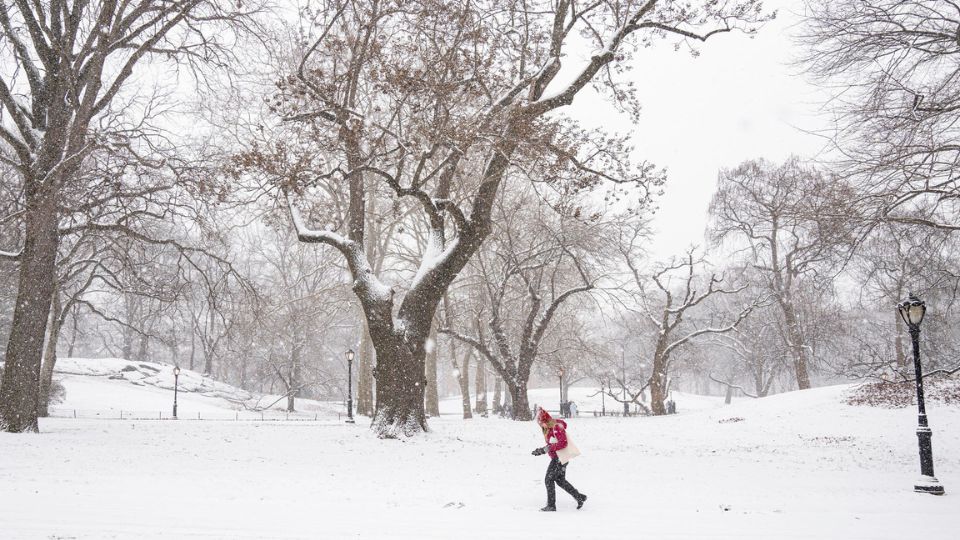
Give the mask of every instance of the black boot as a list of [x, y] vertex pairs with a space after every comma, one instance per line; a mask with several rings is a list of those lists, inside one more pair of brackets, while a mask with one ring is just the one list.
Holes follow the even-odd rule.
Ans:
[[577, 498], [577, 510], [581, 509], [584, 503], [587, 499], [586, 495], [581, 493]]
[[540, 509], [540, 511], [545, 512], [552, 512], [556, 511], [556, 507], [551, 505], [548, 505]]

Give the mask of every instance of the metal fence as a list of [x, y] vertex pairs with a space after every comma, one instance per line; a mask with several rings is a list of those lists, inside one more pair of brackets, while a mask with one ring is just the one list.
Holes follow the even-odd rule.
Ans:
[[[316, 422], [344, 422], [347, 418], [346, 413], [320, 412], [309, 413], [300, 411], [290, 412], [273, 410], [257, 411], [248, 410], [228, 412], [181, 411], [175, 418], [170, 411], [150, 410], [107, 409], [51, 408], [48, 417], [57, 418], [113, 420], [148, 420], [239, 421], [256, 421], [261, 422], [280, 421], [301, 422], [305, 421]], [[611, 411], [581, 410], [575, 418], [623, 417], [623, 411]], [[461, 418], [462, 412], [445, 412], [440, 414], [440, 418]], [[474, 417], [506, 418], [489, 410], [488, 414], [474, 413]], [[547, 410], [552, 415], [560, 419], [560, 412], [556, 410]], [[629, 417], [646, 416], [642, 413], [630, 413]], [[360, 422], [367, 417], [354, 416]]]
[[290, 412], [273, 410], [259, 411], [249, 411], [219, 412], [181, 411], [175, 418], [170, 411], [148, 410], [136, 410], [114, 409], [102, 410], [67, 408], [50, 408], [48, 417], [57, 418], [119, 420], [175, 420], [214, 421], [333, 421], [340, 422], [346, 419], [346, 415], [339, 413], [323, 413]]

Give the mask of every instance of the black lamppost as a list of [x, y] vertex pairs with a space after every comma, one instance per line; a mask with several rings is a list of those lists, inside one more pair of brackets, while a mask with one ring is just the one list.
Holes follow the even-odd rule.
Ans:
[[560, 388], [559, 392], [560, 400], [560, 416], [563, 417], [564, 415], [564, 408], [563, 404], [564, 400], [563, 393], [563, 381], [564, 369], [561, 367], [559, 371], [559, 384]]
[[348, 417], [346, 421], [348, 423], [356, 423], [353, 417], [352, 400], [352, 362], [356, 353], [352, 349], [348, 349], [345, 354], [348, 362], [348, 392], [347, 411]]
[[944, 488], [934, 476], [934, 471], [932, 453], [932, 432], [928, 425], [925, 407], [922, 373], [919, 348], [920, 325], [925, 315], [925, 303], [911, 293], [907, 299], [897, 305], [898, 312], [908, 327], [912, 339], [918, 407], [918, 422], [917, 435], [919, 442], [919, 449], [921, 469], [921, 477], [915, 485], [914, 491], [939, 495], [944, 494]]
[[621, 358], [622, 362], [621, 369], [622, 398], [623, 402], [623, 416], [628, 418], [629, 414], [629, 403], [627, 400], [627, 382], [625, 374], [625, 350], [622, 350]]
[[605, 393], [604, 389], [605, 383], [601, 379], [601, 389], [602, 407], [601, 416], [605, 416]]
[[180, 373], [180, 369], [178, 366], [174, 366], [173, 373], [175, 377], [175, 390], [173, 406], [173, 419], [177, 419], [177, 405], [178, 383], [178, 378]]

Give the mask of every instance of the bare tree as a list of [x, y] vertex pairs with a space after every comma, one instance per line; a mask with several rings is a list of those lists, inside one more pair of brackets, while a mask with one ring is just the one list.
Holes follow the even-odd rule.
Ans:
[[651, 410], [656, 415], [666, 414], [664, 403], [667, 397], [668, 381], [672, 357], [682, 347], [699, 336], [722, 334], [733, 330], [746, 319], [757, 304], [756, 299], [728, 314], [719, 314], [719, 319], [697, 320], [694, 316], [698, 307], [713, 296], [735, 294], [745, 289], [746, 285], [723, 287], [724, 278], [714, 273], [701, 277], [706, 264], [702, 257], [695, 256], [695, 250], [691, 249], [681, 258], [675, 259], [653, 272], [649, 278], [644, 277], [627, 252], [623, 252], [624, 258], [632, 273], [639, 295], [640, 311], [654, 331], [649, 382]]
[[483, 297], [475, 312], [472, 332], [444, 326], [440, 331], [475, 349], [504, 382], [512, 403], [513, 419], [531, 420], [531, 412], [527, 391], [534, 362], [543, 355], [560, 355], [561, 346], [548, 351], [543, 348], [555, 319], [565, 304], [596, 287], [598, 274], [602, 274], [599, 254], [604, 248], [602, 223], [584, 224], [568, 216], [557, 215], [554, 210], [538, 203], [532, 194], [504, 194], [497, 208], [497, 234], [475, 258], [475, 269]]
[[836, 117], [836, 132], [831, 134], [842, 175], [856, 181], [862, 208], [870, 222], [891, 222], [957, 230], [960, 192], [956, 173], [960, 147], [956, 144], [960, 114], [960, 81], [951, 65], [958, 51], [957, 28], [960, 23], [960, 12], [953, 0], [892, 0], [834, 1], [818, 0], [808, 2], [808, 24], [801, 39], [808, 51], [804, 61], [810, 72], [833, 93], [828, 105]]
[[954, 250], [950, 232], [916, 225], [910, 226], [886, 224], [876, 227], [870, 237], [861, 244], [854, 259], [853, 274], [864, 286], [861, 290], [861, 302], [867, 302], [869, 307], [888, 312], [888, 319], [892, 321], [894, 335], [894, 352], [896, 364], [901, 367], [907, 366], [907, 352], [903, 340], [905, 327], [901, 317], [890, 307], [905, 299], [910, 292], [931, 293], [945, 286], [951, 289], [956, 283], [957, 277], [953, 270], [954, 264], [951, 255]]
[[[472, 411], [470, 398], [469, 375], [469, 371], [470, 361], [473, 355], [473, 347], [465, 347], [465, 353], [461, 362], [458, 364], [458, 356], [456, 344], [456, 340], [452, 338], [448, 340], [449, 352], [453, 370], [457, 380], [462, 399], [462, 411], [464, 420], [472, 418]], [[455, 317], [452, 311], [452, 307], [449, 292], [443, 296], [443, 328], [452, 328]]]
[[[729, 333], [718, 335], [715, 343], [730, 353], [733, 360], [728, 368], [718, 377], [711, 372], [710, 379], [725, 385], [728, 390], [727, 400], [729, 404], [730, 391], [737, 389], [749, 397], [765, 397], [770, 393], [777, 378], [783, 367], [781, 355], [783, 348], [776, 346], [781, 342], [776, 336], [778, 329], [775, 319], [777, 314], [769, 313], [770, 307], [762, 306], [735, 329]], [[752, 392], [733, 383], [741, 374], [746, 376], [752, 388]]]
[[604, 324], [594, 330], [599, 334], [604, 346], [594, 354], [590, 362], [584, 367], [591, 378], [599, 383], [606, 414], [606, 397], [612, 398], [613, 402], [622, 405], [622, 416], [630, 416], [630, 405], [638, 407], [647, 415], [650, 411], [649, 406], [644, 402], [650, 382], [647, 363], [649, 356], [648, 345], [643, 338], [643, 325], [636, 313], [625, 311], [616, 319], [608, 320], [600, 318]]
[[822, 288], [832, 286], [832, 278], [855, 243], [852, 225], [842, 208], [853, 198], [841, 181], [823, 176], [817, 170], [804, 166], [795, 156], [779, 167], [764, 161], [749, 161], [734, 169], [721, 171], [718, 188], [710, 207], [712, 221], [710, 234], [718, 245], [727, 240], [727, 247], [743, 252], [747, 262], [764, 276], [765, 286], [780, 309], [784, 325], [782, 337], [790, 352], [797, 384], [800, 389], [810, 388], [810, 361], [809, 352], [812, 342], [805, 334], [805, 325], [813, 322], [802, 319], [800, 296], [802, 288]]
[[[277, 179], [286, 196], [300, 241], [331, 245], [346, 259], [377, 355], [377, 411], [372, 427], [381, 436], [411, 435], [427, 428], [423, 407], [425, 342], [443, 294], [492, 230], [491, 209], [506, 173], [520, 160], [552, 168], [562, 180], [564, 171], [581, 171], [570, 187], [608, 179], [650, 186], [649, 167], [617, 168], [614, 158], [623, 144], [606, 145], [609, 137], [589, 137], [571, 122], [551, 113], [567, 105], [591, 82], [633, 110], [632, 92], [616, 83], [613, 62], [629, 54], [628, 38], [637, 33], [644, 44], [664, 35], [699, 41], [738, 28], [749, 30], [765, 17], [757, 0], [680, 7], [659, 1], [599, 2], [583, 6], [569, 0], [504, 5], [500, 2], [347, 2], [328, 0], [317, 10], [316, 31], [295, 72], [282, 78], [274, 106], [283, 119], [299, 124], [295, 132], [309, 133], [317, 145], [310, 166], [282, 170]], [[365, 241], [366, 177], [389, 187], [398, 199], [415, 206], [431, 223], [430, 243], [414, 277], [395, 311], [396, 293], [372, 268]], [[294, 196], [313, 186], [342, 182], [348, 193], [343, 228], [310, 229]], [[599, 51], [560, 84], [561, 60], [578, 31]], [[247, 163], [258, 166], [275, 161], [274, 152], [260, 148], [248, 155]], [[337, 223], [328, 206], [321, 223]]]
[[5, 359], [3, 384], [0, 390], [0, 428], [12, 432], [37, 431], [37, 401], [41, 360], [56, 278], [56, 261], [62, 235], [77, 230], [77, 224], [64, 231], [60, 220], [71, 211], [69, 196], [84, 162], [97, 149], [121, 147], [136, 155], [138, 144], [130, 144], [131, 130], [139, 132], [136, 122], [110, 107], [126, 88], [138, 64], [153, 58], [178, 62], [222, 62], [226, 50], [211, 28], [222, 22], [236, 19], [244, 9], [231, 4], [201, 0], [126, 2], [77, 0], [70, 2], [8, 2], [0, 5], [0, 20], [3, 66], [0, 76], [0, 104], [2, 110], [0, 158], [17, 171], [23, 205], [15, 220], [23, 227], [23, 247], [0, 253], [1, 257], [19, 262], [18, 292]]

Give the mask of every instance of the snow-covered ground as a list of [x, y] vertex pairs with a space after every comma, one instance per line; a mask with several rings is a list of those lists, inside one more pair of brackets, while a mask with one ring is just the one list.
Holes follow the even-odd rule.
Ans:
[[[180, 421], [51, 418], [42, 420], [40, 435], [0, 434], [0, 538], [269, 538], [384, 538], [489, 539], [493, 538], [674, 539], [851, 539], [956, 538], [960, 523], [960, 408], [931, 404], [929, 409], [937, 474], [948, 492], [942, 498], [912, 492], [918, 469], [914, 410], [854, 407], [843, 404], [844, 387], [830, 387], [723, 405], [721, 398], [676, 397], [681, 414], [665, 417], [620, 418], [584, 416], [570, 421], [570, 433], [584, 454], [569, 465], [568, 479], [590, 497], [582, 511], [560, 490], [557, 514], [537, 512], [544, 502], [542, 478], [548, 459], [529, 455], [543, 440], [535, 425], [494, 418], [458, 419], [458, 399], [444, 400], [445, 416], [431, 420], [432, 433], [409, 440], [377, 440], [361, 418], [355, 426], [336, 422], [329, 414], [318, 422]], [[66, 376], [67, 409], [80, 400], [85, 408], [100, 409], [137, 399], [152, 400], [157, 387], [97, 377]], [[185, 403], [201, 405], [230, 412], [230, 401], [188, 393]], [[534, 390], [531, 401], [556, 396], [557, 389]], [[572, 389], [571, 398], [586, 404], [590, 389]]]
[[[98, 359], [64, 358], [58, 360], [54, 376], [63, 383], [67, 391], [65, 402], [51, 406], [51, 415], [55, 417], [113, 419], [169, 419], [172, 415], [174, 377], [171, 366], [148, 362], [137, 362], [114, 358]], [[223, 420], [282, 419], [337, 419], [338, 412], [345, 414], [345, 409], [339, 405], [303, 399], [296, 399], [297, 412], [289, 413], [285, 411], [287, 399], [276, 395], [255, 395], [236, 387], [212, 379], [194, 371], [182, 369], [178, 378], [178, 418], [183, 419]]]

